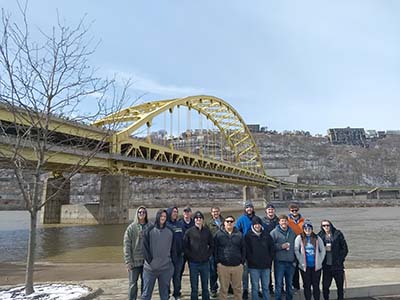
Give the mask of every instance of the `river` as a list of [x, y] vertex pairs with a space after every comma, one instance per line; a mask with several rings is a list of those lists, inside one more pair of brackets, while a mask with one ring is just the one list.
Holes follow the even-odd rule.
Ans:
[[[400, 217], [400, 207], [364, 207], [360, 208], [307, 208], [301, 209], [302, 215], [313, 221], [315, 231], [319, 230], [319, 222], [324, 218], [330, 219], [345, 235], [349, 246], [348, 262], [354, 265], [369, 263], [369, 264], [388, 265], [399, 264]], [[123, 234], [127, 224], [123, 225], [89, 225], [85, 226], [45, 225], [39, 225], [37, 243], [37, 261], [60, 262], [122, 262], [122, 242]], [[26, 251], [28, 236], [29, 216], [27, 212], [19, 211], [0, 211], [0, 262], [20, 262], [26, 260]], [[287, 213], [282, 209], [277, 209], [277, 213]], [[259, 215], [263, 215], [262, 209], [256, 211]], [[222, 212], [226, 215], [229, 212]]]

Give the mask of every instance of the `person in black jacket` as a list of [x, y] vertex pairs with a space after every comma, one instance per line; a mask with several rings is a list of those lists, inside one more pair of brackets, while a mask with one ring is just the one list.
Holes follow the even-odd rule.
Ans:
[[244, 239], [242, 233], [234, 227], [235, 218], [232, 216], [227, 216], [224, 221], [224, 225], [216, 234], [214, 239], [215, 243], [215, 250], [214, 255], [217, 265], [217, 270], [220, 283], [220, 291], [219, 300], [226, 300], [229, 286], [231, 283], [234, 294], [234, 300], [242, 300], [242, 280], [243, 266], [246, 256]]
[[214, 242], [212, 234], [207, 226], [204, 226], [204, 215], [198, 210], [194, 215], [195, 225], [187, 230], [184, 236], [184, 252], [189, 262], [190, 279], [191, 289], [191, 300], [198, 300], [198, 278], [200, 274], [202, 293], [202, 300], [210, 300], [208, 285], [209, 275], [209, 258], [212, 254], [214, 250]]
[[252, 300], [258, 300], [258, 289], [260, 280], [261, 280], [262, 294], [262, 300], [268, 300], [270, 275], [271, 267], [274, 255], [274, 243], [269, 233], [263, 229], [262, 220], [256, 216], [252, 220], [252, 226], [250, 231], [245, 235], [246, 256], [251, 282], [251, 288]]
[[344, 281], [344, 262], [348, 252], [348, 247], [344, 236], [341, 231], [335, 228], [330, 220], [321, 220], [321, 230], [318, 235], [320, 236], [324, 243], [326, 250], [326, 255], [323, 264], [323, 277], [322, 281], [323, 289], [323, 295], [325, 300], [329, 300], [329, 290], [333, 279], [334, 279], [337, 287], [337, 299], [340, 300], [344, 299], [344, 293], [343, 289]]

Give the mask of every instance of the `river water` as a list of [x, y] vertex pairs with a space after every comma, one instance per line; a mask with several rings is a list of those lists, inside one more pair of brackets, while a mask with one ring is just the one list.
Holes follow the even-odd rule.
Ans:
[[[341, 229], [347, 240], [349, 248], [348, 262], [354, 265], [374, 264], [390, 266], [399, 264], [400, 218], [400, 207], [365, 207], [360, 208], [305, 208], [300, 210], [303, 216], [312, 220], [314, 224], [314, 230], [318, 232], [321, 219], [326, 218], [331, 220], [337, 228]], [[85, 226], [39, 225], [37, 243], [37, 260], [52, 262], [122, 262], [122, 244], [123, 234], [127, 224], [122, 225], [91, 225]], [[26, 250], [28, 239], [29, 216], [27, 212], [17, 211], [0, 211], [0, 262], [20, 262], [26, 260]], [[286, 213], [286, 210], [277, 209], [277, 213]], [[263, 210], [257, 210], [258, 215], [263, 215]]]

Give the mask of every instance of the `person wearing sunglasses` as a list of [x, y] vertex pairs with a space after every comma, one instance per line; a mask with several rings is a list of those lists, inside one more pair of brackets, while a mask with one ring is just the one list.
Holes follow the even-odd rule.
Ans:
[[[143, 233], [149, 226], [147, 212], [146, 208], [143, 206], [139, 206], [136, 211], [136, 213], [133, 221], [127, 228], [124, 234], [124, 248], [123, 246], [124, 254], [124, 259], [125, 263], [128, 273], [129, 279], [128, 300], [136, 300], [138, 291], [138, 281], [139, 275], [141, 278], [141, 282], [143, 282], [142, 276], [143, 274], [143, 267], [144, 261], [142, 245], [143, 247]], [[141, 286], [141, 293], [143, 290], [143, 283]]]
[[321, 229], [318, 234], [323, 241], [326, 248], [326, 256], [323, 262], [322, 278], [323, 296], [325, 300], [329, 300], [329, 290], [333, 279], [334, 279], [337, 287], [337, 300], [344, 300], [344, 288], [343, 290], [344, 282], [344, 262], [348, 252], [348, 248], [347, 243], [343, 234], [340, 230], [336, 229], [330, 220], [321, 220]]
[[220, 289], [219, 300], [226, 300], [227, 298], [229, 285], [232, 285], [234, 296], [234, 300], [242, 300], [242, 280], [243, 266], [245, 259], [245, 242], [242, 234], [235, 226], [235, 219], [231, 214], [225, 218], [223, 225], [216, 234], [214, 240], [215, 249], [214, 256], [216, 261], [218, 277], [220, 282]]
[[[295, 238], [295, 246], [294, 246], [296, 258], [297, 258], [303, 282], [304, 296], [306, 300], [311, 300], [312, 296], [316, 300], [320, 300], [320, 283], [322, 264], [325, 257], [326, 250], [322, 240], [318, 235], [313, 232], [313, 226], [310, 220], [305, 220], [303, 226], [303, 232]], [[312, 293], [310, 292], [312, 287]]]
[[[289, 227], [293, 230], [296, 235], [296, 236], [302, 233], [303, 231], [303, 227], [304, 219], [300, 213], [299, 212], [299, 205], [296, 203], [290, 203], [289, 206], [288, 223]], [[293, 276], [293, 280], [292, 285], [295, 290], [299, 290], [300, 289], [299, 276], [299, 268], [297, 263], [296, 268]]]

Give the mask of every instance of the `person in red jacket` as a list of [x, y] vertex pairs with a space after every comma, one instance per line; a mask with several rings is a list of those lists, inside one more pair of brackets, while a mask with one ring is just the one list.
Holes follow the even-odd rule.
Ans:
[[[291, 229], [295, 232], [296, 236], [302, 233], [303, 231], [303, 227], [304, 219], [300, 213], [299, 212], [299, 205], [296, 203], [290, 203], [289, 205], [288, 224]], [[297, 264], [293, 278], [293, 282], [292, 283], [293, 287], [296, 291], [300, 289], [299, 276], [299, 271], [298, 264]]]

